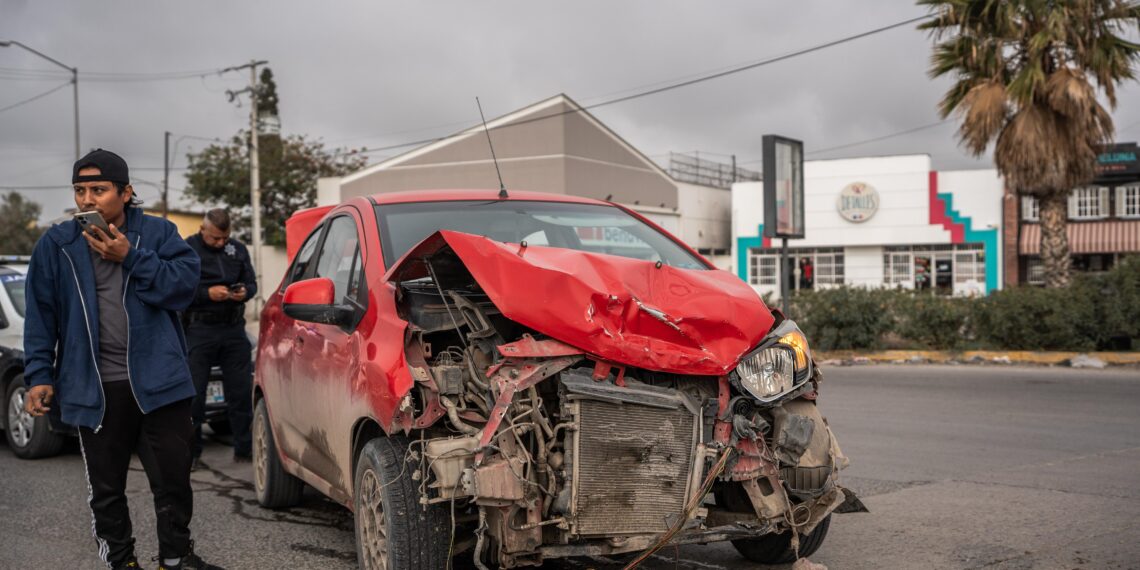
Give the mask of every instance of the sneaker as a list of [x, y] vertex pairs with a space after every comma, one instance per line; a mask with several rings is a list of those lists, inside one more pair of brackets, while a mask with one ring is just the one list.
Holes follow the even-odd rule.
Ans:
[[191, 541], [191, 551], [182, 557], [177, 565], [169, 566], [160, 563], [159, 570], [224, 570], [224, 568], [207, 563], [193, 551], [193, 541]]
[[141, 570], [141, 567], [138, 563], [136, 557], [132, 557], [123, 564], [118, 565], [114, 567], [117, 570]]

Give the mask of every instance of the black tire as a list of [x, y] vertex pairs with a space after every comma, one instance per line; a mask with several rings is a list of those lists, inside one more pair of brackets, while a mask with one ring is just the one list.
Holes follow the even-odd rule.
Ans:
[[365, 444], [358, 459], [355, 474], [354, 508], [358, 565], [362, 570], [442, 570], [447, 568], [451, 528], [447, 509], [442, 505], [420, 505], [418, 485], [411, 478], [415, 466], [405, 461], [408, 448], [408, 440], [398, 437], [374, 439]]
[[[732, 544], [740, 554], [750, 561], [763, 564], [783, 564], [795, 562], [796, 554], [791, 547], [792, 533], [786, 532], [781, 534], [772, 534], [756, 539], [733, 540]], [[810, 534], [800, 537], [799, 557], [808, 557], [815, 553], [821, 546], [828, 532], [832, 515], [827, 515]]]
[[65, 440], [64, 436], [51, 430], [50, 421], [47, 416], [32, 417], [24, 408], [26, 389], [23, 374], [18, 374], [9, 381], [5, 394], [4, 428], [8, 444], [16, 456], [25, 459], [35, 459], [58, 455]]
[[264, 399], [257, 402], [253, 422], [253, 459], [255, 492], [259, 505], [268, 508], [283, 508], [295, 506], [300, 502], [304, 485], [302, 481], [284, 470], [276, 444]]

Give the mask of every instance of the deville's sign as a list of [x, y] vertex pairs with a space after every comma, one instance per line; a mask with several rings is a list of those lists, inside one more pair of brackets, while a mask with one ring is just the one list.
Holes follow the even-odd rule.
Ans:
[[875, 188], [863, 182], [855, 182], [844, 187], [837, 200], [837, 208], [841, 217], [850, 222], [861, 223], [870, 219], [877, 211], [879, 207], [879, 195]]

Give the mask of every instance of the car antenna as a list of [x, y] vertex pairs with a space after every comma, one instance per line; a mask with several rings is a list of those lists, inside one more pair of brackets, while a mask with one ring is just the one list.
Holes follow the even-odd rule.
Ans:
[[500, 185], [499, 199], [507, 199], [509, 196], [504, 185], [491, 140], [479, 98], [476, 96], [476, 100], [485, 132], [491, 152], [493, 160]]

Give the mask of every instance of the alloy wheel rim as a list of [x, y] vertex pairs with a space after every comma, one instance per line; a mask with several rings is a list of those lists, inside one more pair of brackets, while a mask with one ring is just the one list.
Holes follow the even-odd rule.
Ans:
[[266, 423], [263, 419], [261, 413], [255, 417], [254, 424], [254, 469], [255, 487], [259, 492], [265, 488], [268, 468], [268, 444], [266, 434]]
[[365, 568], [382, 570], [387, 568], [388, 548], [387, 528], [383, 510], [382, 493], [382, 486], [376, 473], [373, 469], [368, 469], [362, 474], [361, 487], [359, 491], [360, 503], [356, 515], [359, 519], [358, 523], [361, 529], [360, 544], [363, 551], [363, 560]]
[[17, 388], [13, 393], [9, 401], [7, 423], [10, 436], [12, 443], [19, 447], [27, 446], [32, 436], [34, 425], [34, 418], [25, 409], [26, 388]]

